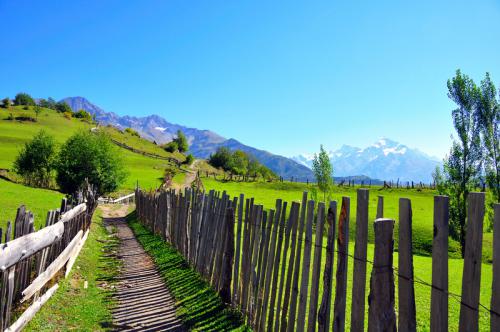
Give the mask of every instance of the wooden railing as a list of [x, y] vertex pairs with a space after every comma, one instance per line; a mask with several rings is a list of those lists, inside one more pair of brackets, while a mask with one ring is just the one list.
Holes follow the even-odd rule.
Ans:
[[135, 200], [135, 193], [132, 193], [115, 199], [111, 198], [101, 197], [98, 199], [98, 203], [101, 204], [126, 204], [133, 203]]
[[[292, 202], [289, 212], [287, 203], [278, 198], [275, 209], [266, 211], [252, 199], [234, 198], [212, 191], [206, 194], [187, 189], [182, 193], [136, 191], [136, 209], [140, 222], [172, 244], [207, 281], [217, 290], [224, 301], [242, 311], [248, 324], [257, 331], [344, 331], [346, 322], [348, 257], [354, 259], [350, 316], [351, 331], [364, 331], [366, 306], [368, 302], [368, 331], [416, 331], [415, 283], [429, 287], [431, 295], [430, 304], [430, 326], [432, 331], [449, 331], [448, 300], [451, 296], [460, 302], [459, 331], [479, 331], [479, 310], [484, 309], [490, 314], [490, 331], [500, 331], [500, 204], [495, 205], [492, 293], [490, 304], [479, 303], [481, 275], [481, 256], [485, 199], [484, 193], [470, 193], [468, 199], [468, 220], [461, 295], [450, 293], [448, 285], [448, 248], [449, 202], [447, 197], [437, 196], [434, 200], [434, 234], [432, 256], [432, 283], [427, 283], [414, 275], [413, 262], [411, 200], [403, 198], [399, 200], [399, 251], [397, 269], [393, 261], [393, 232], [395, 220], [383, 218], [383, 197], [378, 198], [377, 218], [373, 224], [375, 234], [373, 262], [367, 259], [369, 217], [368, 212], [369, 192], [366, 188], [357, 191], [356, 225], [354, 254], [349, 254], [350, 197], [343, 197], [337, 217], [337, 202], [333, 201], [327, 206], [307, 199], [307, 192], [303, 196], [302, 203]], [[369, 291], [365, 289], [368, 264], [372, 265]], [[333, 277], [335, 252], [337, 256], [337, 271]], [[335, 278], [335, 292], [331, 289]], [[322, 244], [326, 234], [326, 247]], [[320, 294], [320, 281], [324, 285]], [[396, 313], [396, 290], [398, 304]], [[398, 282], [397, 291], [395, 285], [396, 277]]]
[[20, 331], [33, 317], [40, 308], [54, 293], [58, 287], [57, 281], [61, 276], [60, 272], [65, 266], [65, 276], [67, 276], [73, 265], [88, 236], [91, 220], [96, 204], [93, 193], [89, 191], [73, 200], [74, 206], [67, 199], [62, 200], [61, 208], [48, 212], [45, 227], [35, 232], [34, 215], [23, 206], [18, 209], [14, 224], [8, 223], [5, 235], [5, 243], [0, 243], [0, 331]]

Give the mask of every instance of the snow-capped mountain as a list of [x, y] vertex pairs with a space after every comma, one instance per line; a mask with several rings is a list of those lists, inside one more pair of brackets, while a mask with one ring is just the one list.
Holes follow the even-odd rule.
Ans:
[[[432, 179], [431, 175], [436, 166], [442, 164], [439, 160], [420, 151], [386, 138], [382, 138], [368, 147], [362, 148], [344, 145], [338, 150], [329, 152], [330, 159], [332, 163], [335, 176], [340, 176], [365, 175], [369, 177], [383, 180], [418, 181], [428, 182]], [[292, 158], [299, 163], [311, 168], [314, 154], [303, 154]]]

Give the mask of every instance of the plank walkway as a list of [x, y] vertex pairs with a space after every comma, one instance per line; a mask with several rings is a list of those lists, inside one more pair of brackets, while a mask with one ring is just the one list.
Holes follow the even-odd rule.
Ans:
[[188, 331], [176, 316], [175, 302], [164, 283], [152, 260], [139, 243], [125, 221], [126, 205], [117, 211], [104, 210], [105, 222], [106, 226], [115, 226], [117, 230], [117, 235], [120, 240], [118, 256], [124, 262], [116, 284], [117, 290], [116, 295], [117, 305], [113, 311], [113, 326], [120, 331]]

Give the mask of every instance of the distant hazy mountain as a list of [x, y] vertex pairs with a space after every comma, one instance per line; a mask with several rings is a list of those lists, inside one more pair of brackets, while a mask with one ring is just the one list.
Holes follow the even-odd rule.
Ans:
[[[379, 141], [363, 149], [356, 147], [344, 145], [338, 150], [329, 152], [330, 159], [334, 169], [334, 175], [342, 177], [357, 174], [365, 175], [369, 177], [383, 180], [404, 181], [419, 181], [428, 182], [432, 179], [431, 175], [436, 166], [440, 165], [440, 161], [416, 149], [412, 149], [407, 146], [386, 138], [381, 138]], [[307, 167], [311, 167], [313, 156], [312, 154], [304, 154], [291, 158]]]
[[121, 129], [129, 127], [138, 131], [142, 137], [161, 144], [171, 141], [179, 129], [187, 136], [190, 145], [189, 150], [196, 158], [207, 158], [221, 146], [225, 146], [232, 150], [240, 149], [255, 156], [260, 162], [272, 170], [277, 174], [287, 179], [293, 178], [300, 181], [312, 180], [313, 176], [312, 171], [307, 167], [291, 159], [245, 145], [234, 139], [227, 139], [209, 130], [201, 130], [194, 128], [190, 128], [168, 122], [163, 118], [157, 115], [152, 115], [144, 117], [120, 116], [114, 113], [105, 111], [82, 97], [70, 97], [62, 99], [75, 111], [82, 109], [89, 112], [96, 117], [97, 121], [102, 124], [109, 124]]

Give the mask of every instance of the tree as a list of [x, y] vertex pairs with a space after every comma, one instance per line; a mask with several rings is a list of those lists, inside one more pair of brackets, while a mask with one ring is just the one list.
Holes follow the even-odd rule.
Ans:
[[176, 141], [171, 141], [163, 146], [164, 150], [168, 152], [173, 153], [177, 151], [178, 151], [178, 145]]
[[10, 98], [7, 97], [3, 99], [2, 102], [2, 107], [6, 109], [8, 109], [10, 107], [11, 103]]
[[486, 73], [486, 77], [481, 83], [480, 90], [476, 101], [477, 117], [480, 128], [485, 158], [485, 174], [486, 182], [493, 194], [494, 200], [500, 204], [500, 105], [497, 99], [497, 91], [490, 77], [489, 73]]
[[96, 186], [98, 194], [101, 195], [115, 191], [125, 178], [126, 176], [124, 169], [123, 163], [116, 149], [111, 142], [108, 136], [103, 133], [94, 134], [89, 132], [79, 132], [68, 139], [61, 148], [56, 166], [57, 174], [56, 180], [61, 190], [65, 193], [72, 193], [79, 189], [84, 183], [86, 178], [92, 184]]
[[187, 151], [188, 151], [189, 147], [187, 139], [183, 132], [180, 130], [177, 131], [177, 137], [173, 140], [177, 142], [179, 152], [183, 153]]
[[184, 160], [184, 164], [189, 165], [191, 165], [194, 161], [195, 158], [194, 157], [192, 154], [188, 154], [186, 157], [185, 162]]
[[333, 184], [333, 169], [328, 156], [327, 152], [324, 150], [323, 145], [321, 145], [319, 154], [315, 154], [312, 165], [313, 172], [319, 189], [323, 192], [325, 201], [326, 199], [326, 195], [330, 190]]
[[34, 111], [36, 115], [37, 120], [40, 113], [41, 113], [42, 109], [39, 105], [35, 105], [34, 107]]
[[241, 176], [246, 175], [248, 167], [248, 158], [247, 154], [240, 150], [236, 150], [232, 155], [231, 161], [230, 168], [231, 173], [237, 175]]
[[231, 160], [232, 156], [231, 151], [226, 147], [220, 147], [216, 150], [215, 154], [210, 155], [209, 160], [209, 164], [216, 168], [221, 168], [226, 171], [229, 170]]
[[259, 172], [260, 168], [260, 164], [256, 158], [252, 156], [250, 156], [248, 163], [247, 172], [247, 176], [250, 177], [256, 178]]
[[19, 153], [14, 163], [14, 171], [23, 177], [26, 184], [44, 187], [49, 187], [51, 181], [56, 151], [54, 138], [42, 130], [35, 135], [32, 140], [26, 143]]
[[481, 152], [480, 127], [474, 109], [478, 94], [478, 89], [470, 78], [457, 70], [456, 76], [447, 82], [448, 90], [448, 96], [458, 107], [452, 111], [452, 117], [454, 126], [459, 140], [454, 140], [449, 156], [445, 160], [444, 164], [450, 199], [450, 235], [461, 243], [462, 256], [464, 255], [465, 243], [466, 200], [469, 193], [478, 185], [481, 169]]
[[90, 113], [82, 109], [79, 110], [79, 111], [72, 113], [72, 117], [81, 119], [89, 121], [89, 122], [92, 121], [92, 117]]
[[71, 108], [66, 102], [62, 101], [55, 104], [55, 108], [58, 112], [62, 113], [66, 113], [71, 112], [72, 114], [72, 110]]
[[31, 106], [35, 105], [35, 101], [34, 100], [29, 94], [25, 93], [19, 93], [15, 96], [14, 103], [17, 106], [23, 105], [27, 106]]

